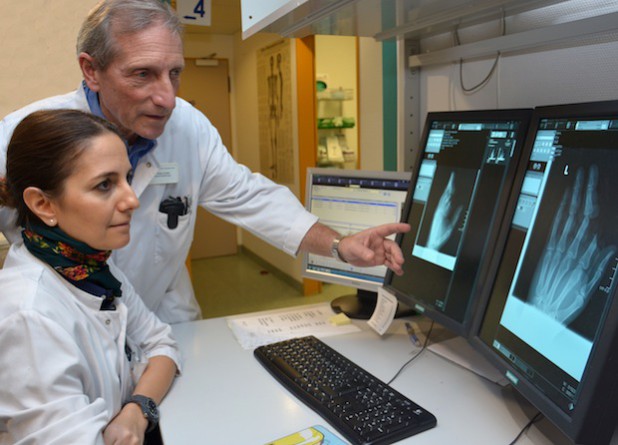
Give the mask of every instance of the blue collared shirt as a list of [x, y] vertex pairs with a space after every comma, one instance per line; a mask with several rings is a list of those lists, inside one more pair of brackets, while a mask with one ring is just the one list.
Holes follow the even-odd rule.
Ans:
[[[124, 140], [127, 146], [127, 150], [132, 169], [135, 170], [140, 159], [149, 152], [154, 149], [157, 143], [156, 140], [147, 139], [139, 136], [134, 144], [129, 145], [128, 141]], [[98, 98], [98, 94], [87, 87], [86, 83], [82, 81], [85, 94], [91, 113], [99, 117], [106, 119], [102, 111]]]

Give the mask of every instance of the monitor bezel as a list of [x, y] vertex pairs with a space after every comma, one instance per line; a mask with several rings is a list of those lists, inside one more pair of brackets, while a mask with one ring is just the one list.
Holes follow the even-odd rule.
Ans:
[[[502, 225], [498, 237], [497, 249], [494, 254], [488, 270], [488, 279], [483, 288], [480, 300], [480, 310], [476, 311], [469, 340], [470, 344], [492, 363], [501, 372], [509, 378], [515, 389], [553, 423], [571, 440], [577, 443], [590, 443], [599, 444], [609, 442], [614, 432], [618, 410], [618, 357], [615, 353], [618, 349], [618, 289], [614, 289], [612, 302], [608, 312], [607, 320], [599, 337], [599, 341], [595, 344], [582, 379], [583, 389], [576, 408], [571, 416], [567, 415], [527, 379], [524, 374], [508, 362], [480, 338], [480, 332], [500, 265], [504, 254], [504, 249], [527, 168], [527, 163], [530, 158], [541, 119], [564, 118], [586, 118], [610, 116], [618, 116], [618, 101], [604, 101], [536, 107], [530, 123], [529, 132]], [[592, 415], [591, 408], [598, 405], [602, 407], [600, 415]], [[593, 384], [586, 385], [592, 379]]]
[[[311, 212], [311, 204], [313, 177], [319, 175], [336, 176], [350, 178], [363, 178], [410, 181], [412, 173], [404, 171], [388, 171], [372, 170], [342, 169], [318, 167], [311, 167], [307, 169], [305, 195], [305, 208]], [[376, 292], [382, 287], [383, 282], [377, 282], [349, 277], [339, 277], [335, 275], [324, 274], [308, 269], [308, 260], [309, 254], [303, 251], [302, 262], [302, 270], [301, 275], [305, 278], [316, 280], [326, 283], [346, 286], [365, 291]]]
[[[413, 296], [405, 293], [391, 284], [393, 272], [389, 270], [385, 278], [384, 287], [387, 291], [395, 295], [400, 302], [427, 316], [456, 334], [467, 338], [472, 328], [473, 314], [478, 310], [481, 288], [486, 279], [490, 261], [491, 252], [498, 239], [499, 228], [510, 196], [510, 185], [514, 179], [525, 142], [529, 123], [533, 110], [529, 108], [516, 108], [518, 109], [474, 110], [429, 112], [426, 117], [423, 131], [413, 164], [413, 175], [403, 212], [401, 221], [406, 222], [412, 207], [412, 200], [415, 186], [419, 176], [420, 167], [425, 145], [431, 129], [431, 123], [435, 121], [486, 122], [492, 122], [510, 120], [520, 120], [522, 124], [519, 130], [520, 145], [508, 167], [505, 178], [506, 196], [500, 201], [495, 209], [495, 217], [496, 222], [489, 233], [484, 250], [487, 259], [480, 265], [473, 289], [474, 294], [463, 321], [458, 321]], [[395, 240], [401, 246], [404, 234], [399, 234]]]

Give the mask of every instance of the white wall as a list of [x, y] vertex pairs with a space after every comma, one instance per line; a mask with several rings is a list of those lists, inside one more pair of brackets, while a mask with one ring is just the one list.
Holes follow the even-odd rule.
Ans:
[[[75, 46], [78, 31], [84, 18], [98, 0], [54, 0], [52, 8], [48, 0], [29, 0], [20, 2], [0, 1], [0, 8], [0, 58], [3, 68], [0, 72], [0, 118], [33, 101], [52, 95], [65, 93], [77, 88], [82, 78], [77, 62]], [[185, 56], [199, 58], [215, 53], [216, 57], [230, 60], [230, 71], [233, 72], [234, 36], [195, 34], [188, 33], [184, 35]]]
[[[12, 112], [36, 100], [68, 92], [78, 87], [82, 77], [77, 63], [76, 50], [76, 39], [78, 31], [84, 18], [97, 0], [55, 0], [52, 8], [47, 0], [32, 0], [17, 2], [2, 0], [0, 6], [0, 58], [1, 62], [0, 79], [0, 119]], [[3, 261], [8, 247], [4, 236], [0, 234], [0, 266]]]
[[[422, 70], [421, 81], [421, 88], [423, 116], [429, 111], [531, 107], [546, 105], [618, 99], [618, 44], [613, 42], [577, 48], [561, 49], [523, 55], [505, 56], [500, 59], [495, 73], [487, 84], [481, 89], [471, 94], [463, 92], [460, 86], [459, 64], [434, 67]], [[475, 84], [484, 78], [491, 68], [493, 60], [464, 62], [463, 77], [466, 86]]]
[[[460, 71], [458, 63], [423, 67], [421, 71], [421, 116], [430, 111], [457, 110], [492, 108], [511, 108], [618, 99], [618, 43], [615, 36], [590, 38], [574, 47], [561, 47], [547, 48], [525, 53], [505, 53], [499, 59], [496, 71], [484, 87], [473, 93], [465, 93], [460, 86]], [[540, 26], [546, 26], [597, 14], [602, 2], [591, 0], [570, 1], [512, 17], [506, 20], [506, 33], [514, 33]], [[465, 61], [463, 67], [463, 83], [468, 88], [483, 80], [490, 70], [495, 59], [491, 57], [483, 60]], [[497, 21], [460, 30], [460, 43], [470, 43], [485, 37], [489, 38], [500, 36], [500, 26]], [[446, 34], [422, 41], [421, 51], [438, 49], [453, 44], [453, 34]]]
[[3, 68], [0, 72], [0, 118], [35, 100], [54, 95], [68, 92], [78, 87], [81, 77], [76, 58], [76, 37], [82, 21], [97, 0], [54, 0], [53, 7], [48, 0], [9, 1], [3, 0], [0, 4], [0, 57]]
[[382, 84], [383, 80], [382, 71], [382, 43], [376, 42], [373, 38], [361, 37], [359, 41], [359, 105], [360, 119], [359, 136], [361, 151], [360, 157], [361, 161], [360, 168], [364, 170], [383, 170], [383, 155], [384, 151], [383, 136], [383, 111]]

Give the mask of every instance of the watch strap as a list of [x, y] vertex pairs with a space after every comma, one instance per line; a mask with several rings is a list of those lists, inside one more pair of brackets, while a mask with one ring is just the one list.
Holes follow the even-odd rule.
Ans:
[[334, 237], [336, 238], [332, 241], [331, 248], [331, 253], [333, 257], [337, 260], [342, 262], [347, 263], [347, 261], [341, 257], [341, 256], [338, 249], [340, 243], [343, 238], [344, 237]]
[[157, 426], [159, 419], [159, 413], [157, 405], [155, 401], [149, 397], [137, 394], [133, 394], [127, 401], [123, 406], [130, 403], [134, 403], [138, 405], [141, 409], [144, 416], [148, 422], [148, 426], [146, 430], [147, 433], [153, 430]]

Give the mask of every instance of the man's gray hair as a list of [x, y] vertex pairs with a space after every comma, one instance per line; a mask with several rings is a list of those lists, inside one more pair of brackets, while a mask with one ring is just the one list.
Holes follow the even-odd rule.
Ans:
[[82, 25], [77, 37], [77, 55], [84, 52], [93, 57], [97, 64], [97, 68], [104, 69], [112, 62], [117, 55], [117, 51], [115, 39], [119, 35], [135, 33], [148, 28], [154, 24], [161, 24], [180, 37], [182, 37], [182, 24], [170, 6], [163, 0], [102, 0], [91, 10]]

